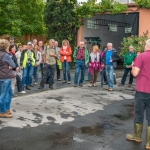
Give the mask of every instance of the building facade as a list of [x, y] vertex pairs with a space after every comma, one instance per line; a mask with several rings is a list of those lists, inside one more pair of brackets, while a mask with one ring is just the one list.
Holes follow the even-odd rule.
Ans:
[[139, 8], [133, 4], [129, 4], [126, 12], [118, 14], [119, 15], [110, 15], [109, 13], [105, 13], [104, 15], [97, 14], [91, 18], [85, 19], [84, 21], [84, 25], [80, 27], [79, 31], [78, 29], [77, 40], [77, 44], [79, 44], [79, 42], [83, 40], [86, 43], [89, 50], [90, 52], [92, 44], [91, 46], [90, 44], [95, 40], [92, 39], [99, 39], [97, 40], [98, 42], [96, 43], [100, 43], [102, 47], [106, 45], [109, 42], [113, 43], [114, 47], [119, 51], [120, 51], [121, 43], [124, 37], [128, 37], [132, 35], [136, 35], [139, 36], [143, 34], [143, 32], [146, 33], [148, 33], [149, 38], [150, 36], [150, 28], [149, 21], [150, 11], [149, 9]]

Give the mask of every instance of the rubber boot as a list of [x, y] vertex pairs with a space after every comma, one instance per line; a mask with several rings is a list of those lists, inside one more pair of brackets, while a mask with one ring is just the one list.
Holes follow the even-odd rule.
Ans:
[[150, 126], [147, 126], [146, 129], [146, 149], [150, 149]]
[[134, 123], [134, 134], [127, 134], [126, 137], [127, 139], [132, 141], [141, 142], [141, 138], [143, 126], [143, 124]]

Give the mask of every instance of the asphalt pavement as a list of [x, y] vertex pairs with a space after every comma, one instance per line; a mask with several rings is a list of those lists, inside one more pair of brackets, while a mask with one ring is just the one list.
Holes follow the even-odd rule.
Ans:
[[[115, 84], [114, 91], [110, 92], [104, 89], [102, 90], [99, 82], [96, 87], [90, 88], [86, 85], [90, 82], [85, 82], [83, 87], [73, 87], [73, 83], [70, 85], [55, 81], [55, 86], [54, 90], [50, 90], [46, 84], [44, 90], [38, 90], [39, 83], [24, 95], [22, 93], [12, 100], [11, 109], [13, 113], [13, 118], [8, 119], [2, 118], [0, 120], [0, 150], [144, 150], [145, 134], [145, 124], [144, 126], [142, 143], [137, 143], [126, 140], [125, 135], [133, 132], [134, 103], [135, 83], [130, 88], [126, 85], [123, 87], [119, 87]], [[120, 81], [120, 77], [122, 76], [123, 70], [116, 70], [117, 80], [118, 84]], [[71, 73], [73, 81], [73, 70]], [[108, 87], [105, 84], [104, 87]]]

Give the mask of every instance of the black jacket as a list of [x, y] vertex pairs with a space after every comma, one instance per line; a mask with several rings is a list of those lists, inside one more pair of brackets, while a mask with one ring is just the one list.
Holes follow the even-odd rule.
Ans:
[[15, 68], [12, 68], [12, 70], [16, 71], [16, 68], [19, 67], [16, 56], [10, 53], [9, 54], [16, 66]]
[[[120, 59], [120, 57], [116, 49], [113, 48], [112, 52], [112, 56], [113, 66], [116, 67], [117, 60], [118, 62]], [[107, 49], [104, 53], [102, 60], [102, 62], [105, 66], [106, 62], [106, 54], [108, 50]]]

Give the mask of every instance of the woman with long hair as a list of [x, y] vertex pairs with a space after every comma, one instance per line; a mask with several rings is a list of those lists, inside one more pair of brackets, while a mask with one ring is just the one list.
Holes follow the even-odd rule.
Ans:
[[[69, 41], [67, 40], [63, 40], [62, 42], [62, 46], [60, 50], [60, 61], [62, 62], [63, 70], [63, 79], [62, 83], [66, 83], [66, 81], [69, 85], [71, 83], [70, 68], [70, 64], [72, 61], [71, 57], [72, 53], [71, 47], [69, 45]], [[68, 79], [68, 83], [67, 81]]]

